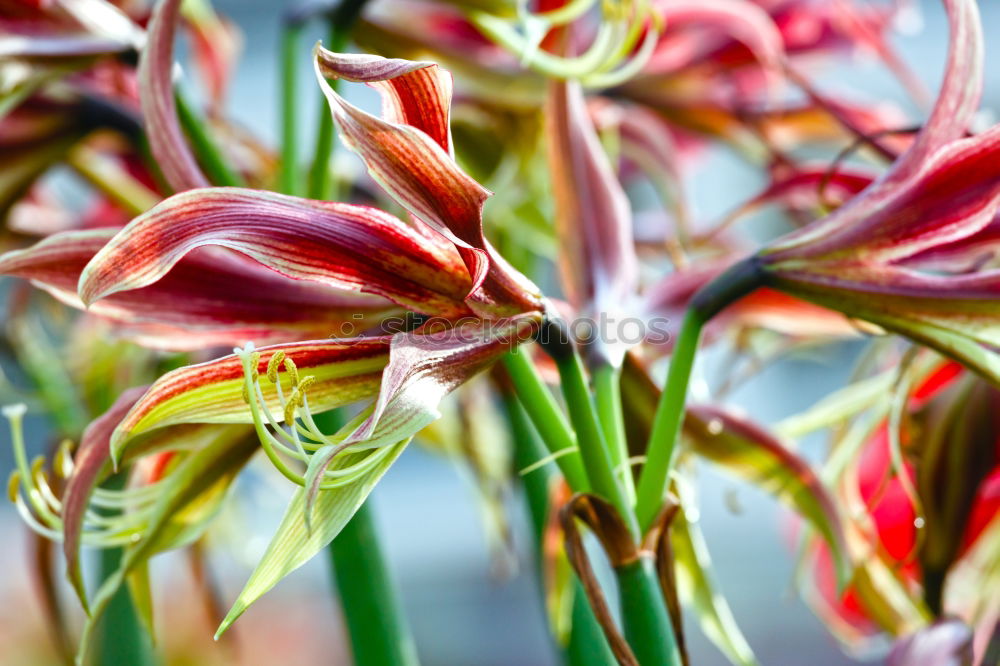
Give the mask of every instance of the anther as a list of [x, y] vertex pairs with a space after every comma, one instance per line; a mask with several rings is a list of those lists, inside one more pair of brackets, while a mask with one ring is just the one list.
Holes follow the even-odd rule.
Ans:
[[293, 360], [289, 357], [284, 359], [283, 364], [290, 377], [293, 388], [299, 384], [299, 376], [297, 367]]
[[261, 356], [260, 352], [254, 350], [250, 355], [250, 367], [252, 374], [253, 378], [257, 379], [256, 378], [259, 374], [259, 367]]
[[296, 409], [303, 404], [302, 394], [299, 386], [296, 386], [293, 391], [284, 407], [284, 417], [285, 423], [294, 426], [295, 412]]
[[268, 363], [266, 375], [269, 381], [275, 384], [278, 384], [278, 374], [279, 368], [286, 357], [286, 353], [282, 350], [278, 350], [272, 355]]
[[8, 485], [7, 489], [8, 493], [8, 498], [11, 503], [16, 503], [18, 499], [20, 490], [20, 475], [17, 471], [12, 472], [8, 480]]

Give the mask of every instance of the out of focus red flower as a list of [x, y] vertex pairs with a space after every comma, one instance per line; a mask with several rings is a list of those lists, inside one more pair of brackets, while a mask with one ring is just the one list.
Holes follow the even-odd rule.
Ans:
[[[964, 423], [947, 420], [955, 415], [955, 398], [966, 394], [961, 383], [973, 384], [972, 390], [987, 391], [991, 402], [1000, 405], [1000, 392], [974, 377], [957, 362], [944, 362], [915, 387], [909, 398], [907, 408], [914, 417], [911, 425], [900, 432], [900, 443], [903, 448], [904, 465], [901, 475], [895, 475], [892, 464], [891, 441], [888, 421], [882, 422], [866, 443], [857, 465], [856, 486], [868, 513], [863, 517], [873, 529], [868, 532], [870, 550], [892, 563], [892, 567], [914, 595], [926, 596], [934, 583], [930, 578], [928, 553], [937, 547], [930, 541], [943, 538], [927, 521], [908, 491], [907, 487], [920, 489], [922, 503], [933, 502], [927, 487], [920, 484], [929, 472], [940, 472], [921, 468], [921, 457], [937, 438], [942, 438], [944, 446], [956, 449], [967, 445], [962, 432], [989, 433], [993, 451], [985, 451], [988, 468], [982, 471], [982, 480], [955, 478], [946, 481], [959, 485], [966, 483], [971, 501], [965, 515], [948, 517], [958, 537], [951, 548], [951, 561], [958, 561], [971, 549], [1000, 511], [1000, 419], [995, 412], [987, 414], [986, 422]], [[865, 634], [877, 632], [880, 628], [869, 605], [854, 583], [838, 594], [834, 568], [828, 553], [820, 551], [815, 572], [817, 589], [827, 610], [835, 613], [835, 619]], [[968, 416], [984, 414], [977, 409]]]

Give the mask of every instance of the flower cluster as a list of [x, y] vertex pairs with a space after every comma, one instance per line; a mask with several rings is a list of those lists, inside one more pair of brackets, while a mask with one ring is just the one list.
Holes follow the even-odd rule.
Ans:
[[[125, 593], [140, 623], [153, 627], [148, 560], [160, 552], [202, 544], [242, 470], [259, 459], [295, 490], [270, 544], [218, 629], [219, 635], [280, 580], [332, 543], [353, 653], [359, 663], [416, 663], [363, 508], [373, 488], [414, 438], [471, 469], [497, 542], [511, 543], [504, 498], [519, 477], [530, 505], [550, 626], [567, 663], [676, 665], [688, 659], [680, 606], [691, 607], [705, 633], [734, 664], [758, 663], [715, 582], [698, 518], [692, 458], [708, 460], [768, 492], [803, 519], [799, 535], [805, 596], [839, 639], [856, 649], [882, 634], [901, 639], [890, 659], [915, 666], [927, 653], [981, 660], [996, 652], [1000, 510], [996, 386], [1000, 385], [1000, 273], [996, 263], [1000, 200], [1000, 125], [981, 131], [975, 121], [983, 86], [984, 37], [975, 0], [943, 0], [950, 28], [946, 74], [926, 120], [914, 127], [897, 108], [829, 95], [812, 81], [812, 64], [872, 53], [918, 102], [928, 96], [887, 36], [917, 10], [910, 3], [801, 0], [542, 0], [538, 2], [399, 0], [302, 3], [284, 16], [280, 152], [227, 119], [226, 94], [241, 42], [235, 27], [203, 1], [0, 0], [0, 214], [5, 222], [0, 274], [23, 280], [12, 292], [7, 335], [20, 370], [65, 439], [52, 458], [29, 459], [22, 404], [7, 406], [16, 465], [8, 492], [22, 518], [39, 536], [62, 543], [67, 575], [88, 615], [76, 649], [81, 664], [100, 637], [97, 621]], [[724, 393], [788, 351], [846, 339], [869, 349], [853, 383], [805, 412], [768, 427], [726, 408]], [[714, 222], [699, 220], [687, 186], [721, 145], [762, 174], [768, 185]], [[297, 66], [308, 55], [324, 105], [308, 175], [300, 160]], [[720, 388], [687, 404], [695, 356], [706, 345], [727, 345], [735, 354]], [[188, 101], [173, 54], [178, 26], [192, 38], [191, 58], [207, 93], [203, 110]], [[616, 576], [621, 621], [616, 621], [580, 535], [580, 523], [595, 534]], [[80, 548], [119, 549], [120, 560], [92, 594], [84, 583]], [[765, 210], [795, 229], [762, 241], [739, 226], [746, 213]], [[828, 459], [814, 464], [797, 453], [792, 439], [825, 428], [831, 433]], [[57, 165], [66, 164], [89, 190], [81, 203], [57, 193]], [[300, 44], [301, 27], [313, 19], [330, 22], [332, 48]], [[378, 94], [381, 110], [371, 114], [341, 88], [363, 83]], [[363, 169], [348, 173], [332, 155], [333, 129]], [[51, 613], [65, 645], [72, 644], [58, 607]]]

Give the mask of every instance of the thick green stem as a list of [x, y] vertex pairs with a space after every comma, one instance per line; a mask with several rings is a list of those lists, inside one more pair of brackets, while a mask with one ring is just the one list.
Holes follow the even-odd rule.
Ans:
[[665, 604], [653, 564], [648, 558], [641, 558], [633, 562], [616, 568], [615, 573], [617, 579], [626, 639], [641, 666], [678, 666], [681, 662], [670, 617]]
[[298, 100], [297, 87], [297, 60], [300, 54], [300, 46], [302, 25], [297, 23], [286, 26], [282, 35], [280, 60], [281, 64], [281, 159], [279, 175], [279, 188], [282, 193], [293, 195], [298, 194], [299, 182], [297, 147], [298, 139], [298, 125], [295, 112]]
[[559, 370], [562, 388], [572, 423], [576, 432], [580, 451], [586, 471], [595, 492], [613, 504], [637, 541], [641, 535], [630, 503], [614, 472], [612, 457], [597, 415], [597, 410], [590, 393], [582, 362], [575, 349], [562, 347], [555, 351], [547, 346]]
[[[313, 199], [332, 200], [337, 199], [337, 184], [330, 174], [330, 166], [334, 150], [334, 127], [331, 113], [324, 98], [320, 104], [320, 110], [313, 162], [310, 169], [308, 196]], [[341, 0], [340, 6], [329, 16], [330, 31], [328, 48], [335, 52], [342, 52], [348, 44], [351, 31], [367, 0]], [[339, 79], [333, 79], [328, 83], [337, 92], [340, 84]]]
[[[127, 586], [122, 586], [110, 600], [96, 630], [94, 652], [94, 664], [98, 666], [119, 666], [123, 664], [138, 666], [151, 666], [156, 663], [151, 638], [140, 620]], [[99, 556], [99, 579], [101, 583], [118, 572], [122, 555], [123, 548], [101, 549]], [[111, 489], [121, 489], [125, 484], [125, 475], [117, 475], [108, 480], [103, 487]]]
[[600, 364], [592, 372], [596, 404], [605, 439], [608, 443], [613, 468], [624, 490], [628, 502], [633, 506], [635, 501], [635, 489], [629, 459], [620, 386], [620, 369], [608, 364]]
[[576, 438], [565, 416], [552, 395], [539, 376], [527, 353], [515, 350], [504, 356], [504, 365], [513, 383], [518, 396], [550, 453], [555, 456], [555, 460], [573, 492], [586, 492], [591, 488], [577, 444]]
[[180, 90], [175, 90], [175, 98], [179, 121], [190, 142], [194, 153], [210, 182], [215, 185], [241, 187], [246, 185], [242, 176], [230, 167], [209, 132], [203, 118], [194, 109], [187, 98]]
[[648, 529], [660, 511], [674, 459], [677, 440], [680, 432], [690, 377], [698, 347], [701, 331], [705, 323], [728, 305], [753, 291], [763, 283], [764, 277], [756, 255], [736, 264], [703, 288], [693, 297], [674, 347], [666, 383], [656, 410], [637, 491], [636, 515], [643, 530]]
[[331, 544], [329, 550], [355, 662], [358, 666], [409, 666], [418, 664], [416, 649], [395, 592], [395, 588], [380, 545], [370, 508], [366, 501], [359, 509]]
[[[574, 578], [574, 584], [570, 633], [568, 642], [563, 648], [566, 662], [571, 666], [615, 666], [616, 660], [592, 611], [579, 581]], [[542, 555], [540, 551], [548, 524], [550, 505], [550, 487], [553, 475], [550, 466], [542, 466], [522, 476], [534, 534], [538, 568], [543, 569]], [[515, 396], [509, 394], [503, 398], [514, 441], [514, 453], [515, 463], [519, 469], [523, 469], [545, 456], [545, 450], [523, 407]]]

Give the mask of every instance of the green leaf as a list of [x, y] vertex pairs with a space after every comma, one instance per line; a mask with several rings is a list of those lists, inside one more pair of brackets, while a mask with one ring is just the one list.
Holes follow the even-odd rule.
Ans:
[[[312, 514], [311, 525], [307, 526], [305, 516], [306, 488], [297, 489], [267, 550], [236, 601], [216, 633], [216, 638], [222, 635], [245, 610], [287, 575], [305, 563], [332, 541], [365, 500], [377, 482], [411, 440], [407, 439], [392, 446], [393, 450], [351, 483], [343, 486], [318, 492]], [[350, 455], [338, 456], [330, 469], [339, 469], [354, 464], [378, 451], [374, 450]]]

